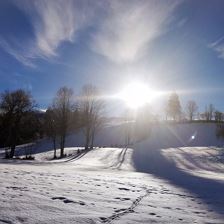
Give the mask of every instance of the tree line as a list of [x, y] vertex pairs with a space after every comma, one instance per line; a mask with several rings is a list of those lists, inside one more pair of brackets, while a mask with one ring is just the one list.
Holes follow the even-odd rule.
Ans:
[[171, 93], [168, 99], [165, 109], [166, 120], [181, 121], [188, 121], [192, 122], [196, 120], [200, 120], [208, 122], [214, 121], [215, 122], [223, 122], [224, 120], [224, 113], [214, 108], [213, 104], [206, 105], [205, 108], [204, 112], [199, 113], [197, 103], [193, 100], [189, 100], [186, 104], [184, 110], [182, 107], [179, 98], [178, 94], [176, 92], [172, 92], [174, 93]]
[[79, 130], [83, 131], [85, 138], [85, 150], [92, 149], [94, 145], [94, 139], [96, 134], [100, 129], [102, 127], [105, 120], [104, 114], [105, 102], [99, 90], [94, 85], [84, 85], [79, 96], [74, 96], [73, 90], [65, 86], [58, 90], [51, 104], [47, 109], [45, 113], [40, 113], [35, 102], [35, 101], [30, 93], [21, 89], [13, 91], [6, 91], [0, 95], [0, 147], [5, 147], [5, 158], [14, 158], [16, 145], [32, 142], [47, 135], [51, 139], [54, 147], [54, 157], [57, 157], [56, 152], [57, 144], [60, 144], [60, 157], [64, 157], [64, 152], [66, 137], [68, 133]]
[[[5, 91], [0, 96], [0, 147], [5, 147], [5, 154], [6, 158], [14, 158], [16, 145], [34, 142], [39, 139], [47, 136], [52, 142], [54, 150], [54, 158], [57, 158], [57, 146], [60, 145], [60, 157], [64, 157], [64, 150], [66, 141], [66, 137], [69, 133], [73, 133], [82, 130], [85, 138], [84, 146], [86, 150], [93, 148], [96, 134], [103, 126], [106, 122], [105, 111], [105, 101], [101, 93], [98, 88], [92, 85], [85, 85], [78, 96], [75, 96], [72, 89], [65, 86], [59, 89], [45, 113], [40, 112], [35, 101], [30, 93], [21, 89], [13, 91]], [[223, 113], [215, 109], [212, 104], [206, 106], [204, 113], [199, 113], [197, 103], [193, 100], [188, 101], [183, 111], [178, 94], [174, 92], [169, 95], [165, 109], [166, 120], [179, 121], [188, 121], [192, 122], [196, 120], [223, 122], [224, 118]], [[146, 107], [139, 110], [135, 118], [135, 125], [130, 121], [134, 119], [130, 113], [126, 113], [124, 123], [125, 145], [128, 146], [131, 142], [130, 137], [134, 131], [137, 136], [136, 141], [145, 137], [148, 135], [148, 127], [154, 116], [149, 108]]]

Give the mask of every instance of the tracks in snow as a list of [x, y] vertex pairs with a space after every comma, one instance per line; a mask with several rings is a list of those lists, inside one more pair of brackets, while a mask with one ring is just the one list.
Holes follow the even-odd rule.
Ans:
[[116, 210], [114, 214], [113, 214], [107, 218], [103, 217], [100, 217], [102, 223], [107, 223], [107, 224], [111, 223], [115, 220], [116, 220], [125, 215], [131, 213], [133, 213], [135, 208], [138, 206], [142, 199], [148, 196], [151, 192], [150, 190], [146, 190], [146, 193], [145, 194], [140, 196], [134, 200], [130, 207], [124, 209], [120, 209]]

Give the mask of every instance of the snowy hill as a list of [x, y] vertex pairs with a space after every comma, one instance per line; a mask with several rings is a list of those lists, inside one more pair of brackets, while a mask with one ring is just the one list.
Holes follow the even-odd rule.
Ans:
[[[47, 140], [39, 142], [35, 150], [36, 161], [10, 160], [0, 160], [0, 190], [1, 194], [0, 211], [0, 223], [89, 223], [175, 223], [223, 223], [224, 217], [224, 178], [223, 149], [210, 146], [222, 145], [222, 141], [216, 138], [216, 126], [212, 124], [183, 124], [179, 125], [156, 125], [152, 126], [149, 138], [135, 144], [130, 148], [96, 148], [90, 151], [82, 151], [83, 137], [81, 133], [69, 136], [65, 152], [68, 156], [62, 159], [51, 160], [53, 154], [51, 142]], [[123, 140], [122, 133], [122, 126], [106, 127], [98, 136], [96, 145], [122, 144]]]
[[[194, 124], [168, 124], [170, 125], [162, 124], [155, 124], [151, 125], [149, 133], [147, 134], [148, 138], [147, 143], [147, 148], [157, 149], [161, 149], [173, 147], [208, 146], [223, 146], [224, 142], [223, 140], [216, 137], [216, 124], [212, 123], [196, 123]], [[112, 126], [107, 126], [97, 134], [95, 142], [95, 146], [105, 146], [107, 147], [119, 145], [124, 145], [124, 140], [125, 136], [124, 131], [124, 125], [114, 125]], [[85, 143], [84, 137], [81, 131], [78, 133], [69, 135], [66, 140], [66, 147], [83, 147]], [[35, 153], [52, 150], [52, 142], [49, 140], [43, 140], [38, 143], [35, 149]]]

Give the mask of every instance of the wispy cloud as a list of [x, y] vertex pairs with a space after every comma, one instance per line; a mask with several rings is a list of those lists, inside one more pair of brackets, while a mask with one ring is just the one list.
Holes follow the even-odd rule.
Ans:
[[127, 62], [132, 61], [139, 57], [143, 52], [145, 46], [153, 41], [157, 37], [166, 31], [167, 26], [172, 18], [172, 13], [181, 1], [173, 1], [143, 0], [135, 1], [125, 0], [121, 1], [115, 0], [108, 2], [106, 10], [107, 12], [105, 18], [103, 18], [96, 32], [92, 37], [91, 48], [96, 52], [107, 57], [111, 60], [117, 62]]
[[84, 1], [62, 0], [35, 0], [31, 1], [27, 0], [15, 0], [14, 3], [29, 16], [34, 32], [34, 39], [28, 41], [33, 43], [28, 46], [23, 46], [26, 50], [21, 51], [21, 49], [12, 45], [8, 40], [1, 40], [1, 46], [10, 54], [25, 65], [33, 67], [35, 59], [40, 58], [48, 59], [58, 55], [57, 51], [59, 46], [64, 42], [72, 42], [75, 40], [75, 36], [76, 32], [86, 26], [90, 20], [92, 14], [89, 7], [85, 7], [89, 1], [83, 0]]
[[44, 57], [56, 56], [56, 51], [59, 45], [64, 41], [73, 41], [73, 38], [76, 27], [73, 11], [74, 11], [73, 1], [66, 1], [66, 2], [59, 0], [55, 0], [53, 1], [49, 0], [47, 1], [34, 1], [33, 3], [36, 10], [37, 15], [32, 17], [32, 22], [34, 27], [36, 39], [36, 46], [39, 51], [39, 54]]
[[218, 57], [224, 59], [224, 36], [222, 36], [222, 37], [215, 41], [209, 44], [208, 47], [212, 49], [216, 52], [218, 53]]
[[177, 23], [177, 27], [181, 28], [182, 27], [188, 22], [188, 18], [184, 18], [182, 19]]
[[89, 24], [93, 25], [95, 32], [90, 34], [90, 48], [95, 52], [102, 55], [115, 62], [129, 62], [135, 60], [141, 55], [149, 44], [157, 37], [166, 32], [169, 23], [173, 17], [173, 12], [182, 0], [121, 0], [114, 0], [112, 1], [106, 0], [33, 0], [12, 0], [22, 11], [28, 15], [33, 28], [34, 36], [29, 39], [23, 47], [13, 44], [8, 40], [0, 39], [0, 46], [6, 50], [11, 55], [26, 66], [34, 67], [36, 58], [49, 59], [58, 56], [58, 49], [61, 44], [65, 42], [69, 42], [73, 43], [79, 31], [85, 29]]
[[16, 44], [12, 42], [6, 41], [5, 39], [1, 38], [0, 39], [0, 47], [4, 49], [6, 52], [12, 56], [17, 60], [26, 66], [28, 66], [34, 68], [35, 66], [36, 65], [32, 62], [31, 58], [28, 53], [23, 50], [24, 48], [23, 49], [18, 46], [16, 46]]

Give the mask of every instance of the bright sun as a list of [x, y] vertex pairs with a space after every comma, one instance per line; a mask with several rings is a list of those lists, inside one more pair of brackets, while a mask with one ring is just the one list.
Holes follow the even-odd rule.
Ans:
[[119, 98], [123, 100], [124, 100], [128, 107], [133, 108], [131, 109], [136, 109], [151, 101], [157, 94], [157, 92], [149, 88], [146, 84], [140, 83], [131, 83], [125, 87], [118, 95]]

